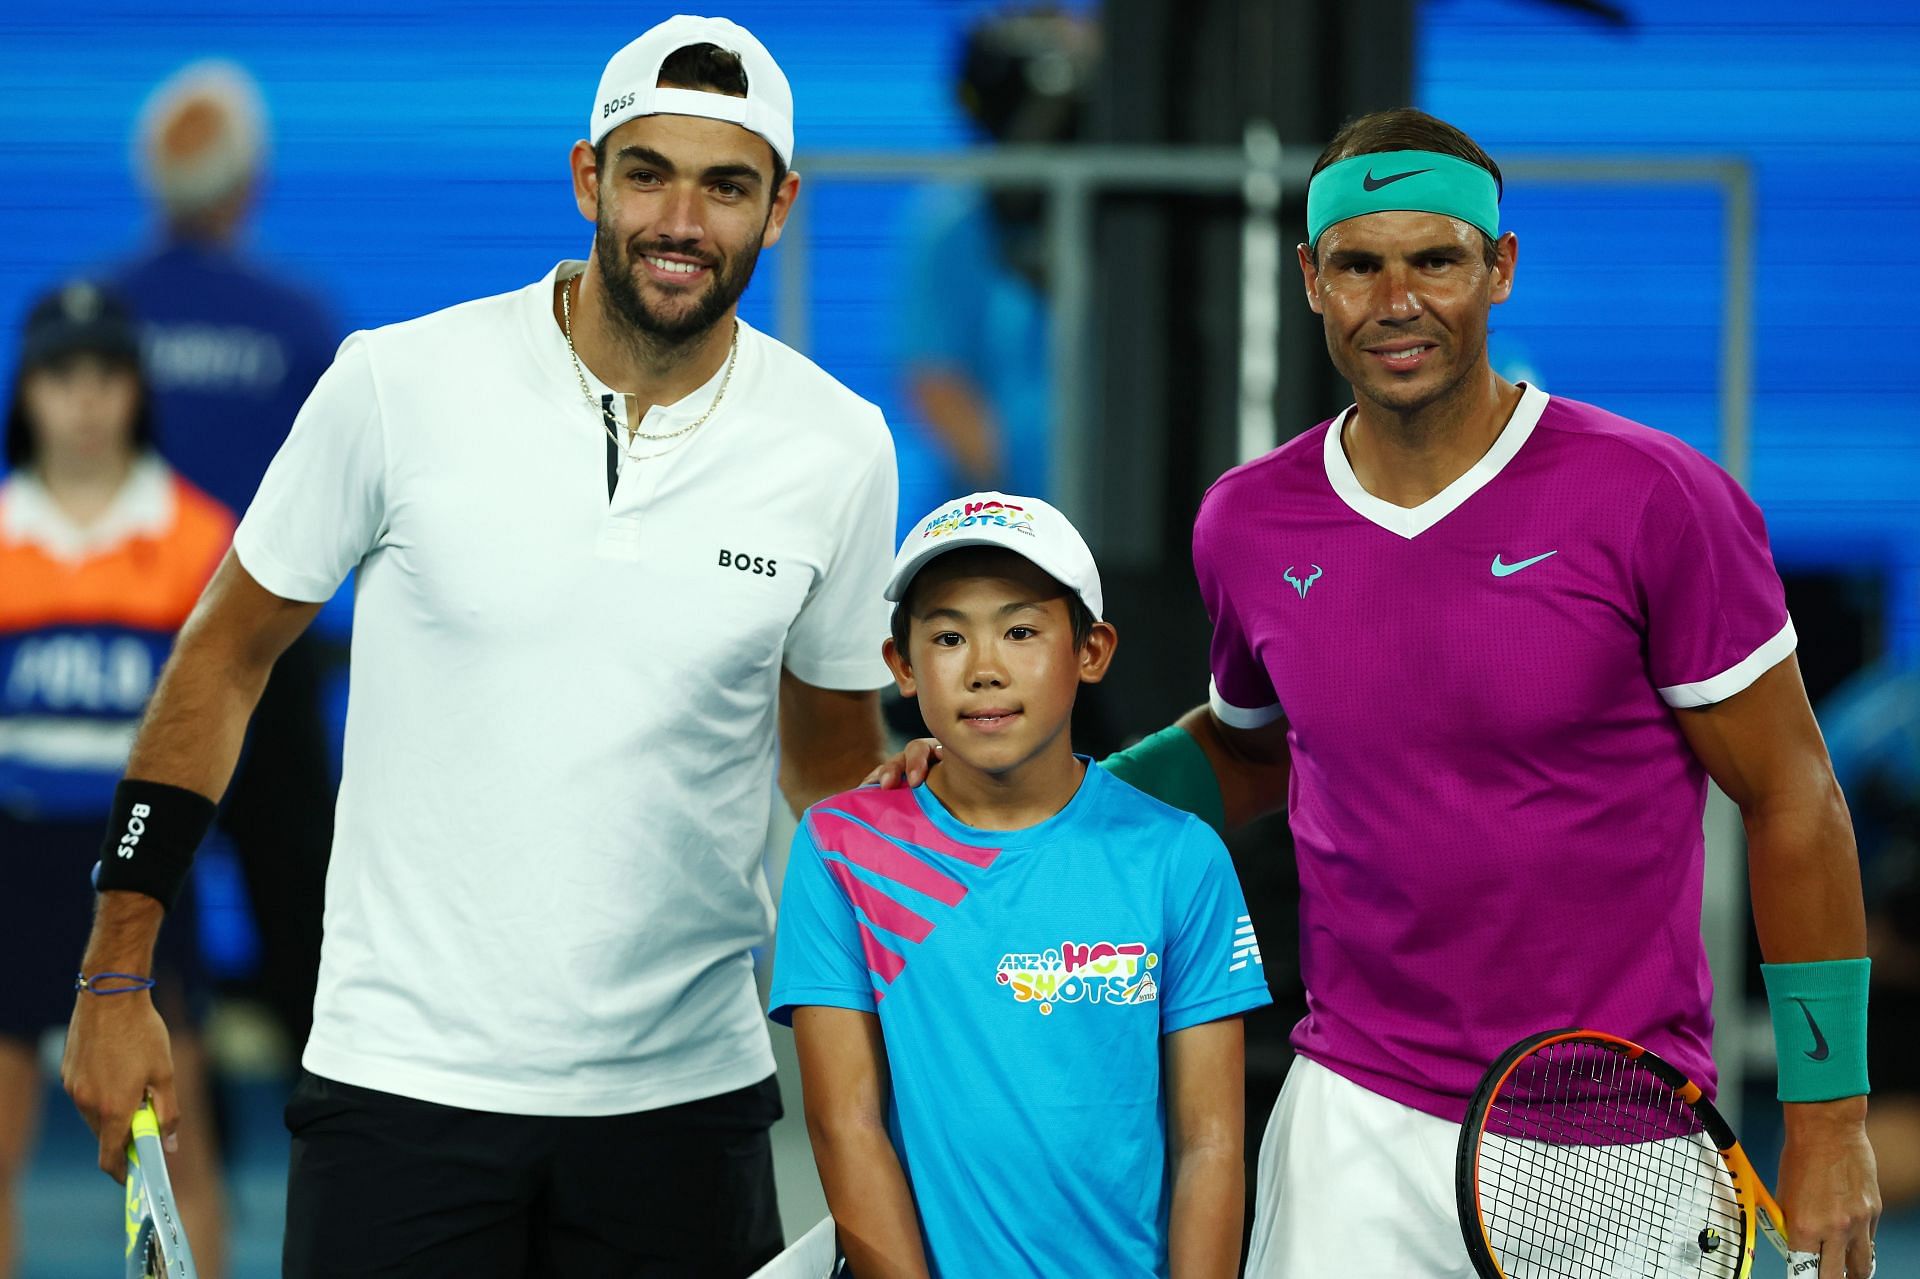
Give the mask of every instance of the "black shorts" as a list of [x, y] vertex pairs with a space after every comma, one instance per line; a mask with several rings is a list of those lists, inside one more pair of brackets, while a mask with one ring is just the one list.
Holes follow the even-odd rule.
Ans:
[[519, 1116], [460, 1109], [348, 1085], [303, 1072], [285, 1113], [292, 1140], [283, 1264], [285, 1279], [373, 1277], [500, 1279], [547, 1275], [567, 1279], [744, 1279], [782, 1249], [768, 1128], [780, 1113], [779, 1091], [773, 1077], [745, 1089], [653, 1111], [602, 1117]]
[[[74, 979], [87, 943], [96, 895], [88, 879], [103, 842], [107, 817], [27, 822], [0, 809], [0, 964], [0, 1037], [33, 1044], [45, 1030], [68, 1024], [74, 1006]], [[154, 993], [155, 1003], [173, 1015], [198, 1012], [203, 999], [203, 975], [198, 959], [197, 926], [189, 883], [167, 915], [156, 946], [153, 975], [160, 984]]]

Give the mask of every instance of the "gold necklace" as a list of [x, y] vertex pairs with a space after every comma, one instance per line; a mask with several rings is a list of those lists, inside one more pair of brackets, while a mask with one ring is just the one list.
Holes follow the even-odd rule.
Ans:
[[[623, 446], [613, 428], [608, 410], [595, 401], [588, 384], [571, 335], [571, 284], [583, 276], [576, 276], [562, 282], [563, 332], [579, 385], [586, 403], [599, 414], [603, 428], [617, 447], [630, 451], [631, 445]], [[672, 432], [656, 434], [631, 430], [632, 441], [645, 440], [655, 442], [671, 440], [690, 434], [708, 421], [720, 405], [729, 386], [737, 355], [739, 326], [736, 319], [731, 335], [728, 358], [721, 384], [706, 412], [689, 425]], [[645, 460], [660, 456], [681, 446], [676, 445], [671, 448], [648, 454], [636, 454], [626, 451], [631, 460]]]

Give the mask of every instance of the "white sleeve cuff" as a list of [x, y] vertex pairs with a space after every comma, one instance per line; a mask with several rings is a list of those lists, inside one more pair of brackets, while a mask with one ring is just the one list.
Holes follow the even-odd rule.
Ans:
[[1226, 701], [1220, 693], [1216, 681], [1210, 680], [1209, 701], [1212, 711], [1219, 720], [1230, 727], [1246, 730], [1258, 729], [1284, 718], [1284, 710], [1278, 702], [1265, 707], [1252, 709], [1237, 707]]
[[288, 601], [304, 603], [323, 603], [331, 599], [345, 577], [330, 584], [320, 577], [293, 571], [265, 549], [243, 519], [233, 538], [232, 548], [242, 567], [259, 585], [270, 593]]
[[1798, 640], [1790, 617], [1781, 630], [1734, 666], [1704, 680], [1658, 688], [1659, 694], [1668, 705], [1677, 708], [1695, 708], [1718, 703], [1744, 690], [1762, 675], [1794, 651]]

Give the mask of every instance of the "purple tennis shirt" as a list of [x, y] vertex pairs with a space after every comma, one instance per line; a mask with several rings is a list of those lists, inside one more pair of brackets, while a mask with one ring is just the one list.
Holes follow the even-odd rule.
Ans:
[[1297, 1051], [1365, 1088], [1456, 1122], [1483, 1071], [1500, 1051], [1532, 1031], [1582, 1024], [1640, 1041], [1713, 1090], [1711, 980], [1700, 931], [1705, 773], [1682, 736], [1678, 715], [1736, 694], [1791, 653], [1796, 642], [1759, 510], [1725, 471], [1669, 435], [1530, 387], [1492, 449], [1461, 478], [1418, 508], [1397, 508], [1362, 489], [1340, 442], [1346, 414], [1223, 476], [1205, 498], [1194, 532], [1195, 570], [1214, 625], [1212, 707], [1225, 723], [1246, 728], [1286, 719], [1293, 764], [1288, 807], [1301, 878], [1302, 963], [1309, 1010], [1291, 1036]]

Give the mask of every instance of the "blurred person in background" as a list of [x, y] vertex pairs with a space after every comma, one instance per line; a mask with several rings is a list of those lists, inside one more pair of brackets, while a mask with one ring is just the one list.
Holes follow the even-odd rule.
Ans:
[[[146, 370], [169, 462], [233, 512], [243, 513], [307, 395], [332, 359], [338, 336], [335, 323], [318, 299], [252, 258], [243, 247], [264, 177], [269, 142], [268, 119], [259, 89], [244, 68], [209, 59], [183, 67], [154, 90], [141, 112], [134, 139], [134, 165], [154, 208], [159, 231], [151, 248], [118, 268], [111, 283], [138, 316]], [[318, 965], [323, 891], [333, 810], [331, 752], [320, 709], [327, 662], [324, 639], [302, 636], [277, 663], [260, 705], [237, 779], [222, 809], [221, 826], [238, 849], [261, 942], [261, 989], [297, 1054], [309, 1030]]]
[[[952, 488], [999, 489], [1050, 498], [1050, 457], [1053, 415], [1044, 194], [1036, 189], [939, 186], [922, 193], [909, 214], [906, 277], [899, 325], [909, 402], [941, 443], [956, 473]], [[1003, 145], [1069, 143], [1081, 135], [1098, 51], [1098, 29], [1090, 19], [1047, 4], [989, 16], [968, 31], [960, 58], [958, 96], [969, 117], [986, 138]]]
[[[1054, 413], [1046, 243], [1047, 195], [1040, 189], [938, 184], [917, 193], [907, 213], [904, 279], [897, 327], [909, 405], [928, 429], [951, 476], [920, 504], [926, 507], [955, 490], [1003, 490], [1050, 499]], [[989, 15], [968, 28], [959, 52], [955, 92], [980, 135], [999, 145], [1062, 145], [1081, 138], [1099, 52], [1099, 29], [1092, 19], [1054, 4], [1017, 6]], [[1075, 741], [1101, 752], [1119, 743], [1104, 689], [1091, 685], [1074, 704]], [[888, 689], [883, 702], [889, 728], [904, 738], [921, 730], [917, 708]], [[913, 449], [902, 448], [902, 495], [917, 491]]]
[[[91, 283], [77, 281], [41, 299], [29, 312], [4, 441], [9, 474], [0, 484], [0, 905], [0, 1013], [0, 1277], [13, 1273], [14, 1188], [31, 1152], [43, 1093], [37, 1046], [46, 1032], [65, 1023], [77, 998], [151, 1001], [173, 1028], [172, 1077], [184, 1110], [203, 1117], [209, 1106], [196, 1019], [195, 931], [190, 896], [181, 900], [154, 960], [155, 988], [119, 994], [74, 993], [74, 939], [84, 930], [94, 899], [87, 879], [137, 721], [176, 633], [230, 542], [234, 521], [226, 508], [172, 471], [153, 451], [152, 413], [131, 318], [121, 302]], [[189, 1124], [169, 1165], [203, 1276], [223, 1273], [223, 1203], [210, 1124]]]

